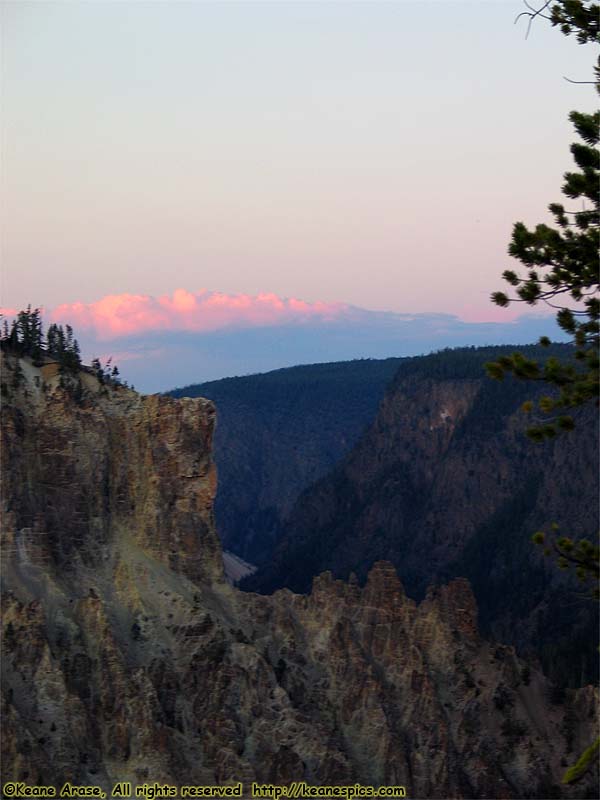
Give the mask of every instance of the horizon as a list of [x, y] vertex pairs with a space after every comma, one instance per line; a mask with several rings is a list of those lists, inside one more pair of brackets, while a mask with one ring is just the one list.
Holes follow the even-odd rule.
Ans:
[[[52, 323], [71, 325], [81, 347], [83, 360], [89, 364], [94, 357], [118, 365], [121, 377], [143, 393], [165, 392], [180, 387], [230, 377], [239, 377], [297, 366], [355, 360], [419, 356], [449, 348], [505, 345], [517, 347], [534, 344], [544, 335], [559, 343], [567, 339], [550, 314], [509, 314], [499, 321], [470, 322], [448, 313], [400, 313], [376, 311], [343, 304], [310, 304], [294, 298], [280, 298], [271, 294], [254, 297], [205, 291], [193, 294], [180, 289], [171, 296], [110, 296], [91, 304], [66, 305], [41, 311], [44, 330]], [[18, 313], [16, 309], [0, 309], [8, 321]]]

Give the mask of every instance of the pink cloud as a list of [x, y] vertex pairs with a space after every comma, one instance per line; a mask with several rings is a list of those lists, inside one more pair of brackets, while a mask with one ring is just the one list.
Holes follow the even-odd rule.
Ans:
[[203, 332], [227, 328], [241, 328], [296, 323], [300, 324], [312, 320], [333, 320], [347, 312], [350, 307], [341, 303], [307, 302], [293, 298], [281, 298], [272, 293], [265, 293], [254, 296], [243, 294], [228, 294], [203, 290], [193, 293], [183, 289], [176, 289], [172, 296], [164, 295], [157, 298], [148, 295], [130, 294], [108, 295], [93, 303], [78, 302], [60, 305], [50, 312], [49, 319], [55, 322], [67, 322], [79, 330], [92, 331], [98, 339], [104, 340], [158, 330]]

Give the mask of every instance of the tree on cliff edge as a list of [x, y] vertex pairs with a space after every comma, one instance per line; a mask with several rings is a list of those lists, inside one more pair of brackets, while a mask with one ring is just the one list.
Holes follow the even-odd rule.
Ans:
[[[531, 230], [521, 221], [514, 225], [509, 253], [526, 267], [524, 275], [512, 269], [504, 270], [503, 277], [515, 291], [513, 297], [502, 291], [492, 293], [492, 301], [503, 308], [516, 301], [533, 305], [543, 303], [555, 309], [558, 326], [571, 336], [575, 347], [574, 362], [564, 362], [552, 357], [541, 363], [516, 353], [486, 365], [490, 376], [501, 380], [507, 372], [519, 378], [542, 381], [558, 389], [557, 395], [543, 397], [537, 404], [544, 417], [528, 429], [528, 435], [538, 442], [575, 427], [572, 410], [590, 402], [598, 403], [599, 387], [600, 278], [598, 259], [600, 240], [600, 199], [598, 194], [600, 170], [599, 132], [600, 112], [584, 113], [573, 111], [569, 116], [581, 141], [570, 146], [578, 170], [564, 174], [563, 194], [571, 201], [581, 201], [581, 208], [567, 208], [561, 203], [553, 203], [548, 206], [556, 222], [556, 228], [543, 223]], [[525, 12], [530, 24], [538, 16], [548, 19], [566, 35], [574, 34], [580, 44], [600, 42], [600, 5], [579, 0], [548, 0], [538, 9]], [[595, 68], [596, 88], [600, 93], [600, 58]], [[534, 403], [526, 403], [524, 409], [531, 412]], [[545, 336], [539, 342], [548, 346], [549, 340]]]
[[[570, 146], [578, 170], [564, 174], [563, 194], [571, 201], [581, 201], [581, 209], [566, 208], [561, 202], [549, 205], [557, 227], [539, 224], [532, 231], [521, 221], [514, 225], [509, 253], [526, 267], [525, 275], [510, 269], [503, 272], [503, 279], [516, 291], [513, 297], [502, 291], [492, 293], [492, 301], [503, 308], [516, 301], [533, 305], [542, 302], [556, 309], [556, 317], [559, 327], [571, 336], [575, 347], [573, 361], [566, 362], [550, 357], [543, 364], [517, 353], [486, 365], [488, 374], [500, 380], [508, 373], [522, 379], [542, 381], [558, 390], [553, 396], [543, 396], [537, 405], [544, 417], [528, 429], [528, 436], [539, 442], [575, 428], [572, 409], [591, 403], [598, 405], [599, 386], [600, 304], [600, 275], [598, 255], [600, 240], [600, 203], [599, 190], [600, 160], [599, 141], [600, 111], [590, 113], [571, 111], [570, 118], [581, 141]], [[547, 0], [537, 10], [524, 1], [528, 9], [522, 16], [529, 17], [529, 27], [538, 16], [547, 19], [567, 36], [574, 34], [579, 44], [600, 43], [600, 4], [578, 0]], [[598, 599], [598, 580], [600, 576], [600, 549], [587, 539], [574, 540], [567, 536], [559, 536], [556, 529], [550, 539], [542, 532], [535, 533], [533, 541], [545, 547], [546, 554], [556, 553], [561, 569], [573, 568], [581, 582], [592, 585], [592, 595]], [[573, 783], [583, 776], [596, 757], [600, 744], [600, 738], [583, 753], [577, 763], [568, 769], [563, 778], [563, 783]], [[600, 57], [594, 69], [596, 90], [600, 93]], [[524, 411], [533, 412], [534, 402], [524, 404]], [[545, 336], [539, 343], [546, 346], [551, 343]]]
[[[521, 221], [514, 225], [508, 252], [526, 267], [525, 275], [507, 269], [502, 276], [515, 290], [515, 297], [499, 291], [492, 294], [493, 302], [503, 307], [517, 301], [533, 305], [542, 302], [556, 309], [556, 318], [560, 327], [572, 336], [575, 347], [573, 361], [564, 361], [551, 357], [542, 364], [517, 352], [486, 365], [488, 374], [501, 380], [507, 372], [518, 378], [541, 381], [559, 390], [554, 396], [543, 396], [537, 404], [544, 417], [528, 429], [528, 435], [537, 442], [555, 436], [558, 432], [571, 430], [576, 425], [570, 411], [589, 403], [598, 405], [599, 384], [600, 304], [600, 274], [598, 256], [600, 241], [600, 199], [599, 195], [600, 159], [599, 140], [600, 112], [585, 113], [573, 111], [569, 116], [581, 140], [570, 147], [578, 170], [564, 174], [563, 194], [571, 200], [578, 200], [583, 204], [581, 210], [566, 209], [563, 204], [552, 203], [549, 207], [558, 227], [539, 224], [532, 231]], [[600, 5], [579, 0], [549, 0], [538, 9], [525, 12], [530, 24], [539, 16], [548, 19], [566, 35], [575, 34], [579, 44], [600, 42]], [[534, 541], [557, 555], [559, 566], [564, 569], [573, 568], [582, 582], [593, 584], [592, 595], [599, 597], [600, 549], [586, 539], [577, 542], [554, 531], [551, 542], [544, 533], [536, 533]], [[595, 87], [600, 94], [600, 57], [595, 68]], [[524, 403], [524, 411], [533, 412], [534, 403]], [[545, 336], [539, 341], [543, 345], [551, 344]]]

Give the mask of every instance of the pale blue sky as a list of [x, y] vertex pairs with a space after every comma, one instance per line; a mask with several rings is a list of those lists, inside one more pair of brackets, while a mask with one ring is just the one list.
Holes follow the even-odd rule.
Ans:
[[422, 2], [239, 2], [80, 2], [4, 3], [2, 11], [2, 184], [4, 225], [2, 239], [2, 305], [54, 305], [127, 292], [157, 295], [180, 287], [251, 293], [268, 292], [310, 300], [340, 301], [375, 309], [451, 312], [473, 319], [495, 314], [488, 293], [501, 287], [500, 271], [510, 265], [506, 249], [513, 221], [540, 222], [548, 202], [560, 200], [562, 173], [571, 166], [569, 110], [595, 107], [592, 87], [567, 84], [562, 76], [590, 80], [593, 51], [539, 20], [525, 41], [525, 22], [513, 25], [521, 1]]

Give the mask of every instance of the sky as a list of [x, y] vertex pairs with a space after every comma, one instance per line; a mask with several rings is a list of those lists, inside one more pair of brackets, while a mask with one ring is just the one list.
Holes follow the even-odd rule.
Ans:
[[[0, 306], [43, 306], [49, 318], [78, 309], [118, 308], [117, 317], [105, 317], [99, 337], [140, 320], [139, 296], [165, 311], [160, 298], [169, 298], [180, 329], [197, 332], [185, 296], [211, 298], [220, 297], [227, 328], [264, 326], [265, 305], [280, 303], [306, 325], [306, 308], [358, 308], [399, 314], [446, 313], [471, 323], [515, 320], [524, 309], [497, 310], [489, 301], [490, 291], [502, 288], [501, 271], [515, 265], [505, 253], [514, 221], [544, 222], [548, 203], [561, 200], [562, 173], [571, 167], [569, 110], [594, 108], [593, 87], [565, 82], [564, 77], [589, 81], [594, 53], [537, 19], [526, 39], [526, 19], [514, 24], [522, 0], [455, 2], [311, 2], [19, 2], [2, 4], [2, 206]], [[152, 333], [143, 322], [137, 333]]]
[[567, 340], [552, 316], [528, 314], [495, 322], [464, 321], [455, 315], [439, 313], [406, 313], [375, 311], [340, 303], [308, 303], [292, 299], [284, 300], [273, 294], [254, 296], [203, 291], [194, 294], [179, 288], [172, 296], [124, 295], [107, 296], [96, 302], [68, 304], [50, 310], [47, 319], [61, 323], [68, 321], [75, 327], [85, 363], [98, 356], [103, 364], [110, 360], [119, 366], [121, 376], [143, 392], [155, 392], [234, 375], [245, 375], [293, 365], [368, 358], [420, 355], [445, 348], [469, 345], [511, 344], [517, 345], [536, 341], [542, 334], [557, 342]]

